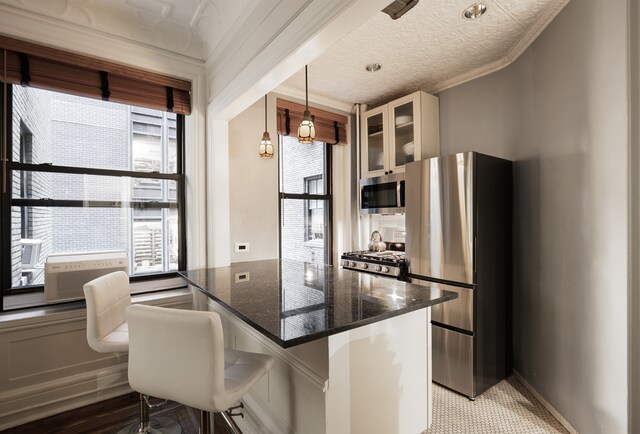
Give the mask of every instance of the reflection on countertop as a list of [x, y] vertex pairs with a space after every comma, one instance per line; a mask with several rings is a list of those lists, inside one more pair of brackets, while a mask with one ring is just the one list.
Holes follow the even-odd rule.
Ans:
[[319, 264], [283, 259], [268, 260], [234, 263], [227, 267], [181, 271], [181, 275], [194, 286], [280, 346], [286, 348], [440, 303], [456, 298], [456, 293], [427, 286], [421, 286], [393, 279]]

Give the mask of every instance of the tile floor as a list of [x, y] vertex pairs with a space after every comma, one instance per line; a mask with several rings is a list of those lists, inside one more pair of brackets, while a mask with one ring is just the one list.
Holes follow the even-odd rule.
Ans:
[[[438, 385], [434, 384], [434, 421], [431, 428], [422, 434], [517, 434], [568, 433], [560, 424], [513, 376], [492, 388], [473, 401]], [[127, 395], [67, 412], [7, 430], [6, 434], [114, 434], [121, 428], [137, 420], [138, 394], [132, 393]], [[169, 416], [179, 421], [183, 429], [183, 434], [198, 434], [197, 411], [172, 403], [154, 411], [154, 415]], [[221, 420], [216, 420], [216, 434], [225, 432]]]
[[529, 392], [519, 381], [512, 376], [490, 389], [472, 401], [467, 398], [434, 383], [434, 397], [433, 422], [432, 427], [422, 434], [526, 434], [569, 433]]

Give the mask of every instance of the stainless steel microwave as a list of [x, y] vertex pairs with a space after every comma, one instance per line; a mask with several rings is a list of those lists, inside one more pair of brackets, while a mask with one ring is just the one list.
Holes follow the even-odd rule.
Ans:
[[405, 212], [405, 186], [404, 173], [387, 175], [373, 178], [365, 178], [360, 180], [360, 209], [362, 214], [396, 214]]

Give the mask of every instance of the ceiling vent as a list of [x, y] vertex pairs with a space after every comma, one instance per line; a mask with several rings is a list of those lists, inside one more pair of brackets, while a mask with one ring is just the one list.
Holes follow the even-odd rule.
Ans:
[[394, 21], [398, 19], [407, 12], [411, 9], [417, 4], [419, 0], [398, 0], [394, 1], [381, 11], [390, 16]]

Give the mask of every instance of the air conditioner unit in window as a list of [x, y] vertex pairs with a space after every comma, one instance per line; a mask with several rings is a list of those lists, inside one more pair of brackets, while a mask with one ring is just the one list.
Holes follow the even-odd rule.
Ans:
[[44, 287], [45, 299], [46, 303], [84, 299], [83, 285], [88, 282], [100, 276], [116, 271], [124, 271], [128, 273], [128, 259], [126, 251], [111, 251], [107, 252], [74, 253], [49, 255], [45, 262], [45, 283]]

